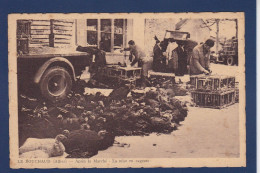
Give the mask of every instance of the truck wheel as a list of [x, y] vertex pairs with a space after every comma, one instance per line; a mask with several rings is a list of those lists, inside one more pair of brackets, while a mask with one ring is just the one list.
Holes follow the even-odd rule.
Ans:
[[59, 101], [65, 99], [67, 95], [71, 90], [72, 86], [72, 79], [68, 71], [64, 68], [58, 66], [54, 66], [46, 70], [41, 79], [40, 84], [40, 89], [43, 96], [49, 100], [53, 102]]
[[226, 64], [230, 66], [232, 66], [234, 63], [234, 58], [231, 56], [229, 56], [226, 61]]

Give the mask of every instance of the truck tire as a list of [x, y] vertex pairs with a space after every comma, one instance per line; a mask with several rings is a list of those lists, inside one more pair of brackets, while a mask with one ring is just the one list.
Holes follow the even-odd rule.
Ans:
[[226, 64], [230, 66], [234, 65], [234, 57], [230, 56], [226, 59]]
[[71, 76], [68, 71], [64, 68], [58, 66], [54, 66], [46, 70], [41, 79], [40, 84], [40, 90], [43, 96], [44, 97], [50, 101], [55, 102], [65, 99], [68, 94], [70, 93], [72, 86], [72, 80]]

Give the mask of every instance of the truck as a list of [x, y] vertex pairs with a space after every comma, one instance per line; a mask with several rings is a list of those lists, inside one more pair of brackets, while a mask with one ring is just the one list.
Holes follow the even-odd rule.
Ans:
[[91, 57], [90, 54], [82, 52], [78, 52], [74, 52], [66, 53], [49, 53], [41, 54], [26, 54], [18, 56], [17, 61], [18, 86], [21, 92], [29, 92], [39, 89], [42, 96], [49, 100], [54, 101], [59, 101], [65, 98], [72, 89], [73, 85], [76, 81], [76, 77], [80, 75], [87, 65], [89, 67]]
[[[54, 38], [55, 34], [46, 29], [37, 30], [38, 33], [31, 35], [36, 31], [30, 26], [31, 20], [17, 20], [17, 66], [18, 88], [18, 94], [22, 93], [29, 94], [33, 92], [37, 94], [38, 96], [40, 92], [42, 96], [48, 100], [56, 102], [65, 99], [66, 97], [71, 91], [76, 80], [77, 76], [79, 76], [87, 65], [88, 67], [92, 61], [93, 54], [85, 52], [76, 51], [77, 46], [67, 45], [67, 47], [61, 48], [54, 45], [55, 41]], [[69, 22], [65, 23], [67, 21], [62, 21], [64, 25], [69, 25]], [[48, 34], [42, 33], [48, 31]]]
[[231, 66], [236, 64], [237, 66], [238, 64], [238, 41], [236, 37], [233, 37], [233, 38], [226, 40], [223, 45], [222, 49], [218, 52], [218, 56], [215, 56], [214, 58], [214, 62], [217, 63], [225, 63], [227, 65]]

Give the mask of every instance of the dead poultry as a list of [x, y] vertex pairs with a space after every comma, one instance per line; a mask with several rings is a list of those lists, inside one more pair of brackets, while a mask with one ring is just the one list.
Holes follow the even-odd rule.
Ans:
[[[84, 155], [84, 157], [90, 157], [97, 154], [100, 149], [104, 148], [104, 144], [103, 141], [108, 133], [104, 130], [99, 131], [98, 133], [92, 130], [86, 129], [85, 128], [83, 125], [81, 129], [72, 131], [69, 133], [67, 138], [63, 143], [65, 147], [66, 152], [71, 155], [68, 157], [74, 157], [75, 153], [77, 155]], [[110, 144], [111, 145], [114, 143]]]
[[115, 89], [111, 92], [107, 98], [104, 103], [107, 105], [108, 105], [113, 101], [118, 100], [122, 100], [126, 98], [127, 98], [127, 96], [133, 87], [132, 85], [127, 84], [123, 86]]

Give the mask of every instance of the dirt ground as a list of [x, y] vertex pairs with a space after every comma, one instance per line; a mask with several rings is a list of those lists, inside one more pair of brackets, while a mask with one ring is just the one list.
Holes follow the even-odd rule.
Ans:
[[[122, 144], [125, 143], [123, 147], [115, 144], [111, 147], [104, 151], [99, 151], [98, 155], [97, 155], [92, 158], [196, 158], [200, 157], [209, 158], [219, 157], [228, 158], [239, 157], [240, 153], [239, 138], [239, 103], [235, 104], [223, 109], [214, 109], [193, 107], [189, 107], [189, 111], [188, 115], [178, 128], [178, 130], [174, 131], [170, 134], [152, 134], [148, 136], [128, 136], [116, 137], [116, 141]], [[211, 66], [213, 73], [224, 75], [235, 75], [237, 81], [239, 73], [237, 66], [228, 66], [221, 64], [212, 64]], [[190, 96], [177, 97], [181, 100], [190, 101]], [[181, 79], [186, 82], [187, 76]]]
[[153, 134], [149, 136], [143, 136], [117, 137], [115, 140], [121, 143], [126, 143], [125, 147], [120, 147], [116, 145], [113, 146], [104, 151], [99, 151], [98, 155], [97, 155], [92, 158], [166, 158], [185, 158], [208, 157], [239, 157], [239, 140], [238, 121], [239, 123], [238, 114], [238, 103], [222, 110], [217, 109], [213, 109], [193, 107], [189, 107], [189, 112], [187, 118], [182, 122], [180, 127], [175, 131], [168, 135], [162, 134], [161, 135]]
[[[188, 114], [184, 121], [180, 122], [180, 125], [176, 124], [178, 127], [169, 134], [168, 133], [162, 134], [153, 133], [148, 136], [122, 136], [120, 135], [115, 137], [115, 141], [113, 145], [107, 149], [99, 152], [92, 158], [204, 158], [212, 158], [217, 157], [228, 158], [239, 157], [240, 153], [239, 138], [239, 104], [237, 103], [223, 109], [215, 109], [194, 107], [192, 103], [190, 94], [183, 96], [174, 96], [179, 100], [187, 103], [188, 109]], [[212, 68], [213, 74], [228, 75], [232, 75], [238, 77], [239, 71], [237, 66], [228, 66], [221, 64], [212, 64]], [[185, 75], [184, 77], [176, 77], [176, 82], [183, 82], [184, 84], [189, 81], [189, 76]], [[95, 94], [98, 90], [84, 87], [83, 86], [84, 94]], [[105, 96], [107, 96], [111, 93], [112, 89], [100, 89], [99, 91]], [[66, 157], [65, 153], [62, 157]], [[152, 132], [157, 132], [156, 130]]]

